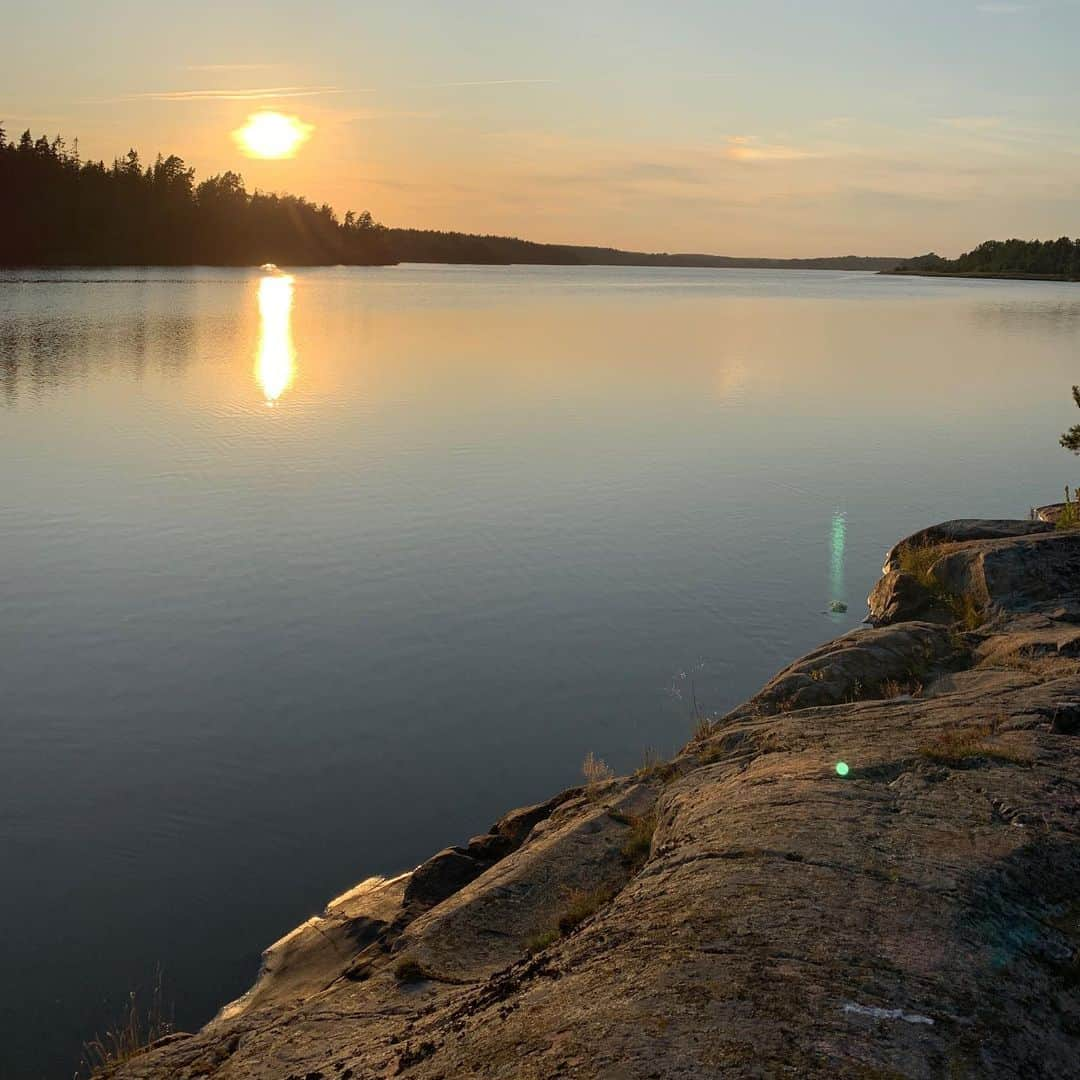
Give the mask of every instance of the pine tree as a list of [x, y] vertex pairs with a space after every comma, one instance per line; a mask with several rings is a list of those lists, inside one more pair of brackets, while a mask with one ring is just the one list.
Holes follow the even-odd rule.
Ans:
[[[1080, 423], [1072, 427], [1061, 436], [1060, 443], [1064, 448], [1070, 450], [1076, 454], [1080, 454]], [[1073, 399], [1078, 408], [1080, 408], [1080, 386], [1074, 385], [1072, 388], [1072, 393]]]

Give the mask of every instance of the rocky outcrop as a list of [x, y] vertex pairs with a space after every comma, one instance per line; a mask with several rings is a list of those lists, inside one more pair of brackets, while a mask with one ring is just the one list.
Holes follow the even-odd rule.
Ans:
[[[271, 948], [255, 988], [202, 1031], [151, 1049], [114, 1071], [125, 1078], [365, 1080], [381, 1077], [635, 1080], [648, 1077], [1062, 1077], [1078, 1075], [1080, 1034], [1080, 534], [1031, 528], [1032, 522], [952, 522], [922, 534], [918, 545], [935, 549], [913, 577], [933, 619], [906, 619], [913, 607], [897, 561], [870, 603], [881, 626], [846, 635], [797, 661], [743, 706], [709, 726], [672, 762], [578, 790], [508, 816], [487, 833], [395, 880], [365, 882]], [[976, 622], [949, 598], [967, 594], [978, 602]]]
[[916, 619], [929, 619], [947, 623], [960, 621], [970, 630], [987, 619], [1027, 611], [1034, 611], [1066, 603], [1075, 606], [1074, 596], [1080, 565], [1080, 554], [1075, 533], [1040, 521], [1017, 521], [1010, 530], [1006, 521], [949, 522], [913, 535], [889, 552], [883, 568], [883, 576], [869, 596], [869, 622], [878, 627]]
[[882, 687], [914, 687], [929, 673], [953, 661], [962, 662], [963, 647], [947, 627], [933, 623], [913, 621], [878, 629], [858, 631], [835, 640], [808, 654], [780, 673], [746, 704], [732, 712], [732, 717], [758, 713], [787, 712], [808, 707], [839, 704], [871, 696], [882, 696]]

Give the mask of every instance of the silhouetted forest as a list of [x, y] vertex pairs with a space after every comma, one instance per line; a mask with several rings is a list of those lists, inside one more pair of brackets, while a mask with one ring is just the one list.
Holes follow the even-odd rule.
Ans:
[[317, 205], [299, 196], [247, 192], [241, 176], [231, 170], [196, 183], [195, 172], [178, 155], [160, 156], [145, 167], [134, 149], [111, 163], [80, 160], [77, 141], [69, 146], [60, 135], [51, 140], [26, 132], [12, 143], [0, 126], [0, 206], [11, 208], [0, 228], [0, 265], [259, 265], [269, 262], [285, 265], [381, 265], [399, 262], [484, 264], [680, 266], [684, 267], [879, 270], [897, 266], [902, 259], [848, 256], [807, 259], [765, 259], [693, 254], [643, 253], [601, 247], [543, 244], [508, 237], [383, 227], [366, 211], [339, 219], [328, 204]]
[[893, 268], [904, 260], [897, 258], [847, 256], [795, 259], [776, 259], [695, 254], [646, 253], [591, 246], [544, 244], [507, 237], [411, 229], [389, 228], [386, 233], [387, 242], [400, 262], [494, 264], [652, 266], [718, 268], [760, 268], [858, 270], [879, 270]]
[[1080, 280], [1080, 241], [1062, 237], [1052, 241], [1010, 239], [1005, 241], [987, 241], [955, 259], [949, 260], [932, 253], [908, 260], [891, 272], [930, 275], [942, 275], [1034, 278], [1056, 280]]
[[363, 265], [394, 263], [385, 241], [385, 230], [366, 212], [338, 218], [331, 208], [294, 196], [246, 192], [241, 176], [229, 171], [196, 183], [194, 170], [176, 155], [158, 158], [144, 168], [135, 149], [111, 164], [80, 160], [76, 144], [69, 148], [61, 137], [34, 139], [29, 131], [12, 143], [0, 127], [0, 205], [9, 210], [0, 229], [0, 265], [259, 265], [270, 261], [290, 265], [346, 264]]

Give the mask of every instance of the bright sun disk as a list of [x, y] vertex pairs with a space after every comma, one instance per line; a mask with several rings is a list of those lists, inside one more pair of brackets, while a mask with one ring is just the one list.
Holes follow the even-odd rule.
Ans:
[[232, 133], [242, 152], [251, 157], [267, 159], [280, 159], [292, 157], [313, 133], [314, 127], [296, 117], [270, 111], [263, 111], [250, 116], [244, 126]]

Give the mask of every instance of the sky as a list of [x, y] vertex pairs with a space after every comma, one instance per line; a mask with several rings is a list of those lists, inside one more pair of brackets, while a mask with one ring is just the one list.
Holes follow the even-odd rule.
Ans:
[[[180, 154], [202, 177], [231, 168], [242, 173], [249, 189], [289, 191], [345, 209], [368, 209], [385, 224], [516, 235], [540, 241], [599, 244], [639, 250], [786, 257], [850, 254], [907, 256], [933, 250], [950, 257], [988, 238], [1080, 235], [1080, 64], [1080, 0], [1005, 3], [994, 0], [665, 0], [549, 0], [545, 3], [413, 0], [374, 4], [349, 0], [189, 0], [184, 4], [121, 0], [54, 0], [6, 6], [4, 63], [0, 68], [0, 120], [11, 136], [25, 129], [79, 139], [81, 156], [110, 161], [134, 145], [146, 161], [159, 152]], [[261, 107], [297, 116], [315, 130], [295, 158], [269, 162], [244, 157], [230, 134]]]

